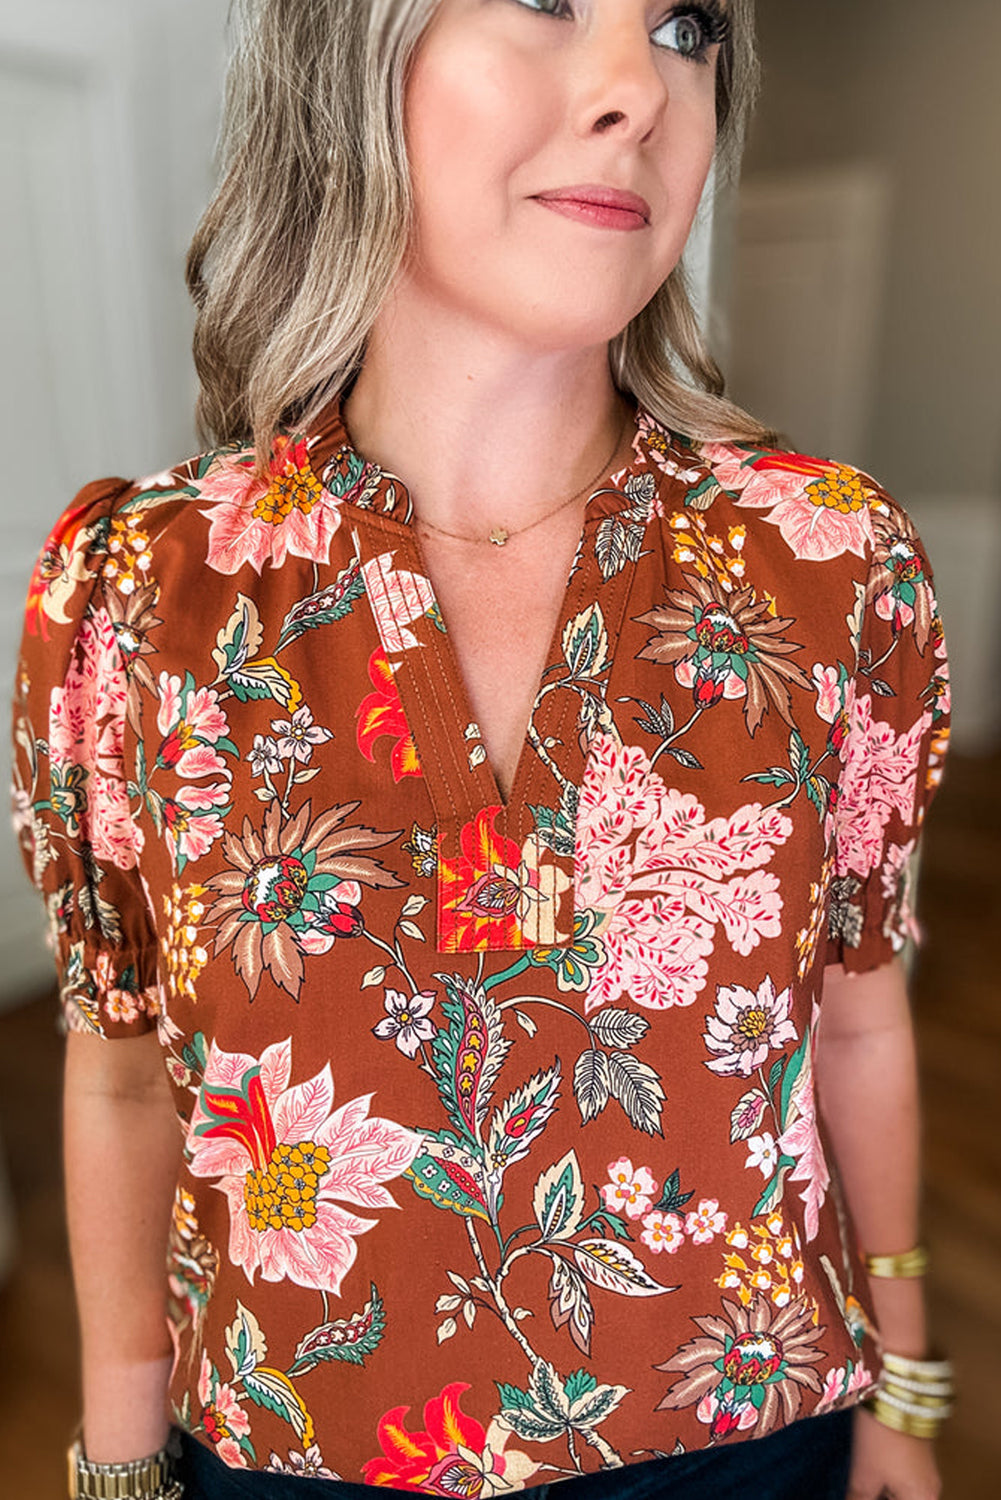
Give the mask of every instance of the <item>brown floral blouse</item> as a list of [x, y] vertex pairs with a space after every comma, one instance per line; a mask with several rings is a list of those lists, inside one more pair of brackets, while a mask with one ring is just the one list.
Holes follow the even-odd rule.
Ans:
[[225, 447], [152, 479], [91, 484], [57, 522], [32, 578], [15, 705], [15, 816], [27, 865], [47, 904], [68, 1026], [116, 1039], [157, 1027], [185, 1145], [168, 1265], [175, 1419], [231, 1465], [477, 1498], [660, 1455], [747, 1440], [860, 1398], [880, 1369], [861, 1260], [815, 1107], [812, 1055], [825, 963], [863, 971], [891, 960], [910, 932], [906, 874], [945, 753], [949, 679], [929, 568], [908, 518], [870, 477], [831, 462], [730, 444], [688, 444], [637, 406], [623, 446], [594, 492], [508, 804], [502, 802], [412, 526], [407, 486], [354, 451], [336, 400], [312, 433], [280, 436], [263, 480], [248, 449]]

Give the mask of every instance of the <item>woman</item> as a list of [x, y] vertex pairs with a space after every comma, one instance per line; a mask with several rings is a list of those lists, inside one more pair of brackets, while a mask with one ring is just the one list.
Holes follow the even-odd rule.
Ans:
[[49, 903], [67, 1017], [66, 1144], [70, 1228], [84, 1348], [84, 1426], [70, 1463], [79, 1494], [334, 1496], [360, 1484], [480, 1497], [571, 1480], [569, 1495], [617, 1495], [936, 1496], [931, 1434], [947, 1403], [947, 1370], [930, 1362], [918, 1277], [916, 1069], [899, 953], [909, 929], [905, 873], [944, 755], [948, 676], [928, 567], [906, 515], [857, 470], [776, 450], [771, 435], [730, 403], [699, 339], [678, 265], [712, 162], [734, 163], [754, 82], [751, 4], [650, 5], [643, 0], [254, 0], [230, 74], [224, 180], [190, 254], [208, 454], [156, 479], [91, 485], [59, 521], [33, 579], [17, 703], [18, 815], [28, 864]]

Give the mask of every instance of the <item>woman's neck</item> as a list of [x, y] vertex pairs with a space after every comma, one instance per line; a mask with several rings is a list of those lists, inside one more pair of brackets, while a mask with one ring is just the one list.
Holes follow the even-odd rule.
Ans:
[[400, 477], [409, 487], [417, 513], [431, 525], [466, 534], [490, 530], [500, 519], [512, 530], [528, 524], [586, 485], [610, 457], [630, 403], [614, 388], [606, 348], [540, 354], [489, 343], [480, 327], [474, 335], [459, 324], [450, 328], [437, 318], [433, 340], [418, 319], [398, 316], [380, 320], [369, 341], [365, 363], [341, 409], [345, 424], [357, 451]]

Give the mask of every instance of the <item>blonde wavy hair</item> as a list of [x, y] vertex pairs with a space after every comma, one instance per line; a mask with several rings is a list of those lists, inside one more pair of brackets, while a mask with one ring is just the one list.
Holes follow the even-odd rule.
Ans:
[[[330, 398], [348, 388], [361, 366], [369, 333], [410, 245], [414, 206], [404, 132], [404, 93], [408, 67], [440, 0], [233, 0], [234, 35], [220, 140], [220, 184], [194, 235], [187, 259], [187, 283], [197, 308], [194, 355], [201, 386], [197, 412], [202, 437], [217, 443], [254, 441], [262, 467], [281, 426], [306, 426]], [[769, 443], [774, 435], [724, 396], [725, 381], [703, 338], [693, 309], [683, 265], [677, 267], [647, 305], [608, 345], [612, 380], [666, 426], [695, 438]], [[758, 83], [753, 0], [729, 0], [730, 26], [718, 66], [716, 167], [719, 181], [734, 180]]]

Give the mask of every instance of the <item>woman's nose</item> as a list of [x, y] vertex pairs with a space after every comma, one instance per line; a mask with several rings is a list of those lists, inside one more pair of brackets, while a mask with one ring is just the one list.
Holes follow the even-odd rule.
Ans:
[[668, 83], [658, 65], [642, 13], [626, 14], [632, 7], [616, 5], [598, 8], [590, 27], [581, 28], [577, 64], [574, 71], [577, 86], [576, 113], [583, 131], [616, 129], [642, 141], [654, 127], [669, 101]]

